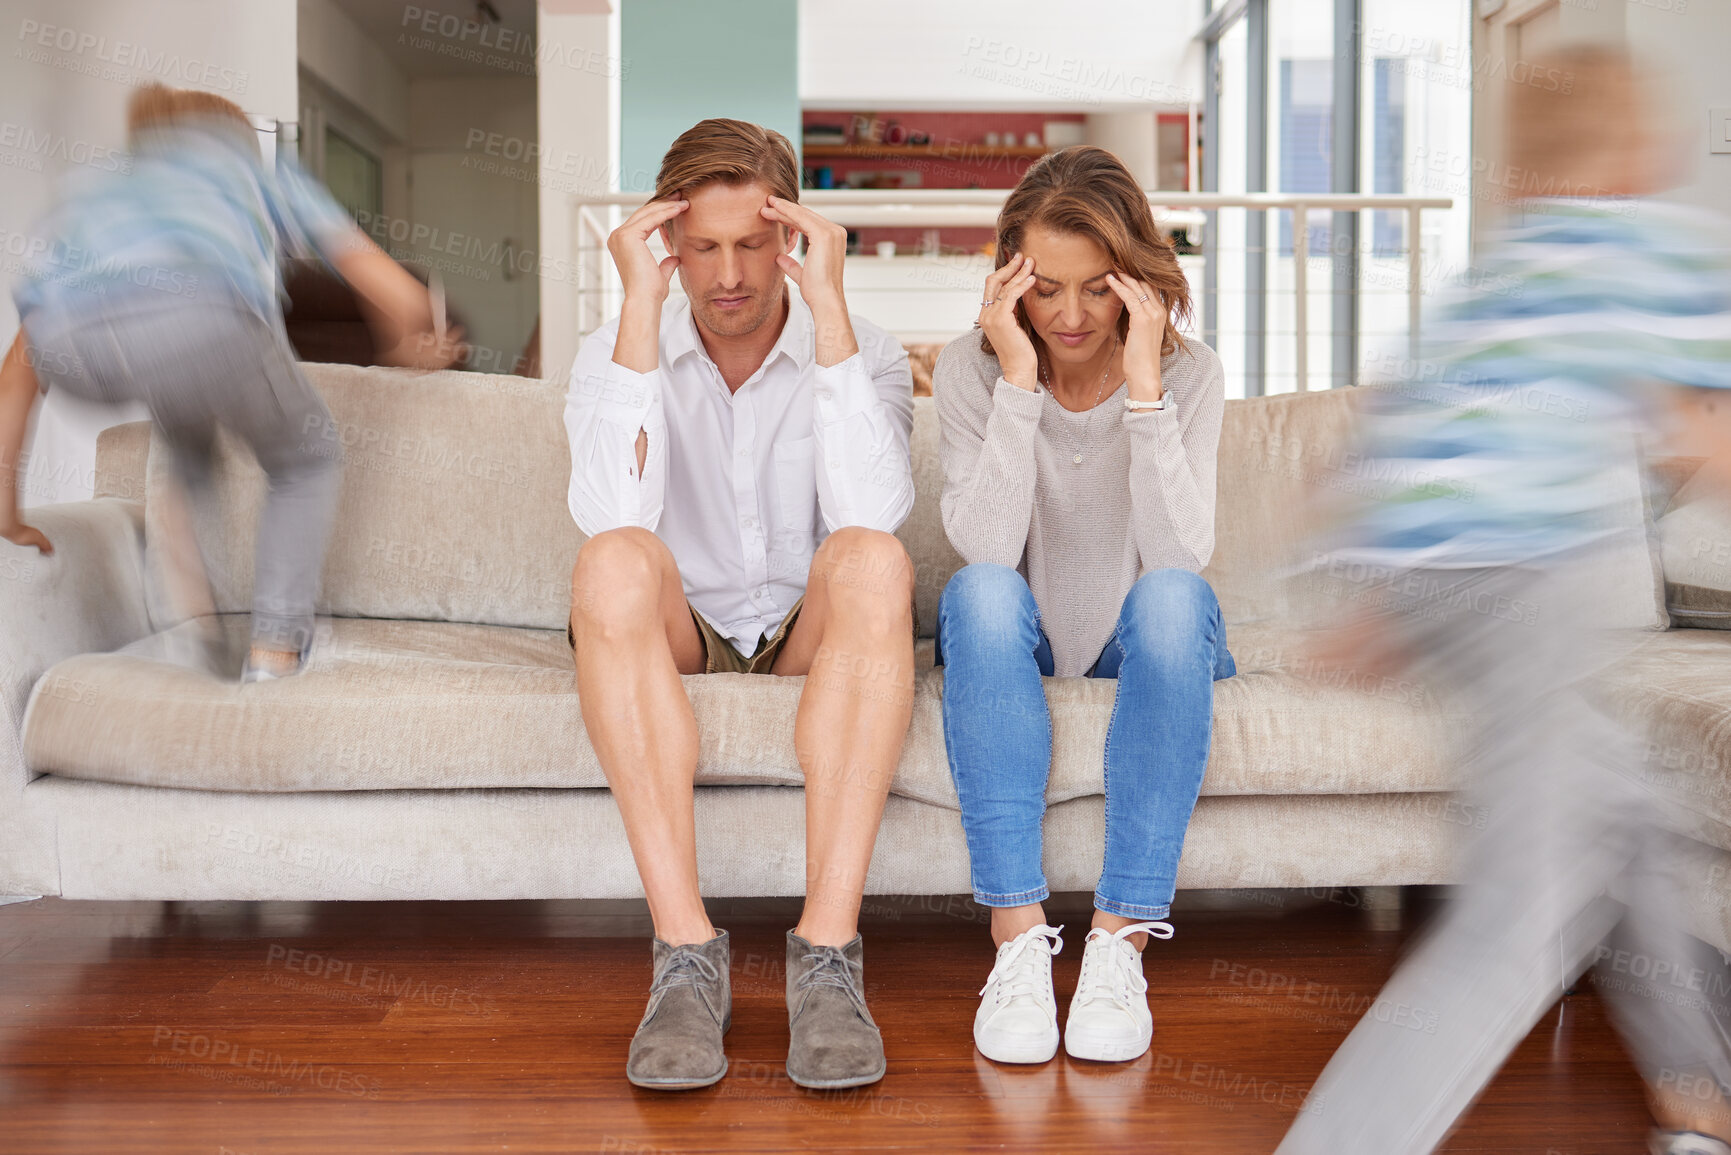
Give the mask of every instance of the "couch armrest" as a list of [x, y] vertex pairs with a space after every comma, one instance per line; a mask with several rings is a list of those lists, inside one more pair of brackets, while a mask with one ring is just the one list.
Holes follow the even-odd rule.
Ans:
[[30, 690], [45, 671], [64, 658], [80, 653], [112, 651], [151, 633], [145, 598], [142, 503], [103, 498], [89, 501], [27, 509], [23, 516], [49, 539], [55, 551], [50, 557], [0, 540], [0, 732], [0, 798], [16, 794], [31, 779], [22, 761], [21, 725]]

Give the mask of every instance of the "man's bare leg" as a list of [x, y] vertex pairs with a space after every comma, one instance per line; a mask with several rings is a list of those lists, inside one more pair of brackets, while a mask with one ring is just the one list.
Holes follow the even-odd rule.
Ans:
[[587, 733], [621, 812], [658, 938], [672, 946], [705, 942], [714, 935], [700, 896], [697, 872], [693, 786], [698, 750], [697, 723], [678, 675], [703, 671], [704, 646], [690, 615], [675, 561], [666, 546], [646, 529], [626, 528], [598, 534], [583, 545], [573, 572], [572, 628], [575, 640], [576, 684]]
[[801, 612], [773, 672], [779, 675], [807, 674], [795, 726], [796, 751], [806, 778], [807, 897], [796, 935], [815, 945], [844, 946], [855, 937], [866, 876], [890, 785], [910, 722], [913, 698], [912, 567], [904, 548], [891, 534], [848, 527], [829, 535], [814, 557]]

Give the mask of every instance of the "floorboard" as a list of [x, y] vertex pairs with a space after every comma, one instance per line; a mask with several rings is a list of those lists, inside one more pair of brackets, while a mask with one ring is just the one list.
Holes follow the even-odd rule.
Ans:
[[[792, 1086], [784, 1072], [783, 934], [799, 914], [793, 899], [716, 901], [711, 914], [733, 937], [735, 1012], [729, 1077], [706, 1091], [659, 1095], [630, 1088], [621, 1069], [648, 987], [648, 922], [641, 902], [365, 903], [130, 903], [51, 900], [0, 907], [0, 1151], [321, 1155], [328, 1153], [931, 1151], [1078, 1151], [1267, 1152], [1275, 1146], [1317, 1074], [1437, 903], [1433, 892], [1412, 889], [1402, 910], [1370, 909], [1355, 892], [1180, 895], [1173, 941], [1153, 944], [1148, 963], [1157, 1027], [1152, 1051], [1129, 1065], [1095, 1065], [1060, 1057], [1037, 1069], [994, 1065], [974, 1053], [970, 1021], [992, 956], [981, 913], [963, 898], [872, 899], [865, 920], [868, 996], [885, 1036], [890, 1072], [876, 1087], [816, 1094]], [[1647, 1119], [1641, 1088], [1589, 982], [1540, 1022], [1448, 1143], [1446, 1151], [1579, 1155], [1642, 1151]], [[1061, 1006], [1076, 981], [1087, 896], [1060, 896], [1049, 913], [1073, 929], [1055, 966]]]

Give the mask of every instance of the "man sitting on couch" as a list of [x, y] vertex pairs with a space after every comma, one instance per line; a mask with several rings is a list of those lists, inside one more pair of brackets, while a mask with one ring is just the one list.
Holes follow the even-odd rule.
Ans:
[[[890, 335], [848, 312], [841, 283], [846, 231], [799, 204], [797, 159], [783, 135], [739, 120], [707, 119], [680, 135], [664, 157], [653, 198], [608, 238], [626, 292], [620, 316], [585, 339], [573, 366], [565, 419], [571, 443], [570, 511], [588, 538], [575, 563], [570, 631], [583, 721], [621, 812], [655, 925], [651, 997], [628, 1054], [627, 1078], [637, 1086], [671, 1089], [711, 1085], [727, 1071], [722, 1038], [731, 1021], [728, 935], [711, 927], [698, 888], [693, 785], [698, 753], [697, 722], [678, 675], [722, 672], [806, 677], [793, 739], [806, 780], [806, 900], [800, 924], [787, 934], [788, 1076], [803, 1087], [848, 1087], [877, 1081], [886, 1069], [880, 1034], [866, 1006], [857, 916], [877, 831], [912, 710], [912, 563], [893, 533], [911, 510], [912, 381], [904, 352]], [[671, 256], [657, 263], [647, 242], [658, 229]], [[808, 239], [804, 265], [790, 256], [798, 234]], [[686, 298], [667, 300], [677, 270]]]

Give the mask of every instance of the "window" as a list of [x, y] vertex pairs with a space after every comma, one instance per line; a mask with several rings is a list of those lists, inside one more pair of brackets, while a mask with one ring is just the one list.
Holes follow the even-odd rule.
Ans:
[[[1461, 271], [1468, 259], [1471, 159], [1470, 126], [1473, 85], [1470, 0], [1207, 0], [1202, 32], [1209, 86], [1201, 128], [1202, 188], [1227, 194], [1269, 190], [1297, 196], [1354, 193], [1453, 198], [1453, 208], [1424, 210], [1417, 237], [1408, 211], [1308, 210], [1304, 340], [1299, 341], [1294, 223], [1289, 210], [1272, 210], [1272, 228], [1261, 211], [1226, 208], [1209, 213], [1204, 235], [1203, 334], [1227, 364], [1227, 396], [1251, 396], [1308, 386], [1352, 384], [1376, 372], [1391, 347], [1406, 350], [1410, 335], [1409, 266], [1414, 247], [1420, 253], [1420, 291], [1431, 294]], [[1307, 351], [1302, 373], [1296, 359], [1301, 342]]]
[[323, 181], [335, 199], [358, 219], [363, 213], [373, 220], [382, 215], [382, 185], [380, 160], [335, 130], [326, 128]]
[[[1399, 194], [1405, 191], [1406, 152], [1405, 148], [1406, 114], [1404, 61], [1381, 57], [1373, 60], [1372, 165], [1373, 193]], [[1379, 257], [1398, 256], [1405, 252], [1404, 219], [1402, 214], [1379, 211], [1373, 214], [1373, 255]]]
[[[1333, 96], [1333, 61], [1328, 59], [1286, 59], [1280, 61], [1280, 192], [1331, 192]], [[1309, 248], [1314, 255], [1329, 252], [1329, 215], [1326, 211], [1312, 210], [1310, 223]], [[1279, 252], [1285, 257], [1293, 253], [1291, 212], [1280, 213]]]

